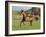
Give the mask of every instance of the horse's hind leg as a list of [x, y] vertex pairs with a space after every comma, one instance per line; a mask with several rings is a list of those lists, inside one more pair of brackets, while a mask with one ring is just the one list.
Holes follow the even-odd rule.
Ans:
[[31, 19], [30, 24], [32, 27], [32, 21]]

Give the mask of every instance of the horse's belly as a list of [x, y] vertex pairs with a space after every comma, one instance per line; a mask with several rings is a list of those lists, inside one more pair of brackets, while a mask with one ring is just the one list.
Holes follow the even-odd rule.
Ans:
[[30, 21], [34, 19], [31, 18], [26, 18], [26, 21]]

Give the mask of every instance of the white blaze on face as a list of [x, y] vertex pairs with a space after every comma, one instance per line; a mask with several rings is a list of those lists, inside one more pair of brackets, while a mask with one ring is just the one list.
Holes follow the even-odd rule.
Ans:
[[17, 18], [19, 18], [19, 15], [17, 15]]
[[17, 19], [22, 19], [23, 17], [23, 15], [17, 15]]

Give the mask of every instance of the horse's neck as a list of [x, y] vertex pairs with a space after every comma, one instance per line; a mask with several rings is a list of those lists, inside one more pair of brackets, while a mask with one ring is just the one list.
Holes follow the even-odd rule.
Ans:
[[24, 13], [23, 16], [24, 18]]

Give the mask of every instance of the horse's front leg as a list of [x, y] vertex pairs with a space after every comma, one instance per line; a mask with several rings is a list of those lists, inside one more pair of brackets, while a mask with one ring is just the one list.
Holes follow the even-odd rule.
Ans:
[[33, 22], [31, 19], [30, 24], [32, 27], [32, 22]]
[[23, 23], [25, 26], [24, 20]]
[[21, 26], [22, 22], [25, 26], [23, 19], [20, 23], [20, 28]]
[[22, 21], [20, 22], [20, 26], [21, 28]]

